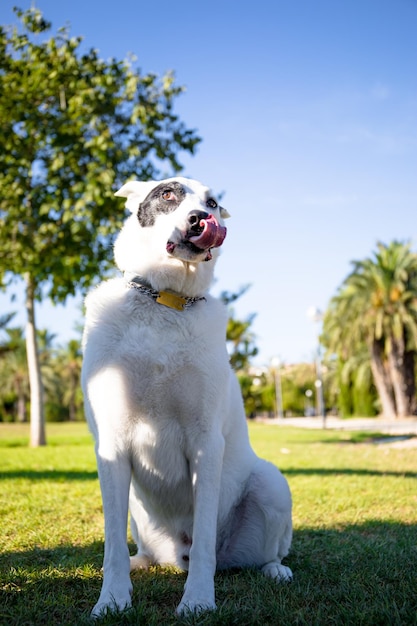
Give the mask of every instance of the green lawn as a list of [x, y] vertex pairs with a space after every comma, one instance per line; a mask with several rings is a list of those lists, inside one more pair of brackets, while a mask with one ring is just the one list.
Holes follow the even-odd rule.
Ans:
[[[294, 582], [279, 586], [254, 571], [232, 571], [216, 575], [217, 612], [183, 619], [174, 616], [185, 579], [184, 574], [163, 567], [133, 574], [134, 608], [125, 614], [108, 616], [101, 623], [155, 625], [183, 624], [228, 625], [372, 625], [388, 626], [417, 624], [417, 449], [397, 449], [373, 443], [371, 434], [308, 430], [250, 423], [251, 440], [258, 453], [277, 464], [288, 478], [293, 495], [295, 532], [292, 552], [286, 561], [294, 573]], [[49, 424], [47, 431], [49, 446], [38, 449], [28, 449], [28, 426], [0, 424], [0, 624], [10, 626], [37, 624], [80, 625], [92, 623], [89, 613], [100, 592], [103, 548], [103, 520], [92, 440], [84, 424]]]

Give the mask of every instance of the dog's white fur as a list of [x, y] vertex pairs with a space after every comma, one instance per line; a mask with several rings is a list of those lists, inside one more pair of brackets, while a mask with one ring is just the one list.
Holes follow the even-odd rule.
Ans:
[[[127, 206], [132, 211], [115, 244], [116, 263], [126, 276], [104, 282], [88, 296], [84, 344], [83, 385], [87, 418], [94, 436], [105, 519], [104, 579], [101, 594], [92, 614], [97, 617], [106, 609], [130, 607], [132, 589], [129, 571], [136, 567], [147, 567], [150, 563], [171, 564], [188, 571], [184, 594], [176, 611], [181, 613], [215, 608], [214, 577], [216, 567], [259, 566], [265, 575], [285, 581], [292, 577], [291, 570], [280, 563], [289, 551], [292, 533], [290, 492], [286, 480], [275, 466], [257, 457], [250, 446], [245, 415], [238, 382], [230, 367], [225, 341], [227, 313], [222, 303], [208, 294], [218, 250], [212, 249], [212, 260], [204, 261], [206, 253], [192, 255], [177, 248], [172, 255], [166, 251], [167, 240], [179, 240], [185, 231], [189, 212], [196, 209], [207, 211], [208, 189], [196, 181], [176, 177], [163, 182], [178, 181], [186, 190], [185, 198], [173, 212], [158, 215], [152, 227], [140, 227], [136, 213], [139, 205], [160, 182], [127, 183], [116, 195], [127, 197]], [[182, 312], [156, 303], [149, 295], [127, 286], [126, 280], [139, 274], [156, 290], [169, 290], [183, 295], [205, 297]], [[129, 558], [127, 543], [128, 503], [130, 508], [132, 533], [138, 547], [137, 555]], [[219, 207], [211, 211], [221, 226], [227, 212]]]

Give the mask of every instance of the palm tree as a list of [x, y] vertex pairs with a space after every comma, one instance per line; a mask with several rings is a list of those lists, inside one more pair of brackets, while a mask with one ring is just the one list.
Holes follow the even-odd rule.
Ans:
[[369, 353], [370, 363], [375, 385], [381, 402], [383, 414], [389, 418], [408, 415], [415, 410], [415, 356], [417, 349], [417, 255], [410, 250], [410, 244], [394, 241], [387, 245], [379, 243], [373, 258], [353, 262], [353, 270], [341, 285], [337, 294], [331, 301], [324, 320], [324, 333], [323, 338], [329, 350], [337, 354], [345, 361], [361, 348], [361, 344], [366, 344]]
[[250, 329], [256, 314], [251, 314], [244, 321], [236, 319], [234, 310], [230, 305], [245, 293], [249, 289], [250, 285], [245, 285], [239, 289], [239, 291], [235, 293], [224, 291], [219, 295], [224, 304], [228, 307], [229, 315], [226, 333], [226, 339], [229, 352], [230, 362], [234, 370], [238, 372], [247, 372], [250, 364], [250, 360], [257, 355], [258, 350], [255, 344], [256, 337]]
[[9, 343], [4, 341], [4, 331], [8, 332], [7, 331], [7, 327], [15, 315], [15, 312], [0, 315], [0, 355], [5, 352], [10, 351]]
[[0, 376], [2, 380], [2, 385], [1, 392], [2, 396], [9, 394], [14, 398], [15, 410], [17, 421], [22, 422], [27, 421], [27, 405], [29, 398], [29, 382], [26, 353], [26, 345], [22, 328], [8, 328], [6, 331], [8, 338], [7, 342], [3, 342], [0, 353]]
[[76, 339], [72, 339], [68, 343], [58, 354], [55, 364], [59, 367], [61, 379], [64, 381], [63, 390], [63, 403], [68, 409], [69, 421], [75, 421], [82, 400], [80, 382], [81, 375], [82, 357], [80, 341]]
[[348, 415], [373, 416], [376, 412], [377, 397], [376, 396], [368, 348], [364, 342], [345, 362], [339, 357], [337, 366], [334, 370], [332, 383], [338, 385], [338, 403], [342, 413]]

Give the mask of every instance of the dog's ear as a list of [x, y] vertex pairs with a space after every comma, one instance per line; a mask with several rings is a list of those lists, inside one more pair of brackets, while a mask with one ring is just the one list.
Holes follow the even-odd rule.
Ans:
[[128, 198], [125, 205], [132, 213], [136, 213], [140, 204], [146, 197], [157, 183], [154, 181], [130, 181], [123, 185], [115, 194], [115, 196]]
[[220, 214], [223, 219], [226, 219], [231, 217], [231, 216], [227, 210], [223, 207], [220, 206], [219, 208], [220, 210]]

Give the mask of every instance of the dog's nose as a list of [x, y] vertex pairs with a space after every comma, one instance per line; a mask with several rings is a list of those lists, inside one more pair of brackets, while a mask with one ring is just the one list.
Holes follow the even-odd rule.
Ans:
[[210, 214], [204, 211], [197, 210], [193, 210], [188, 215], [188, 221], [191, 231], [200, 234], [203, 230], [203, 225], [201, 225], [201, 221], [205, 219], [206, 221]]

